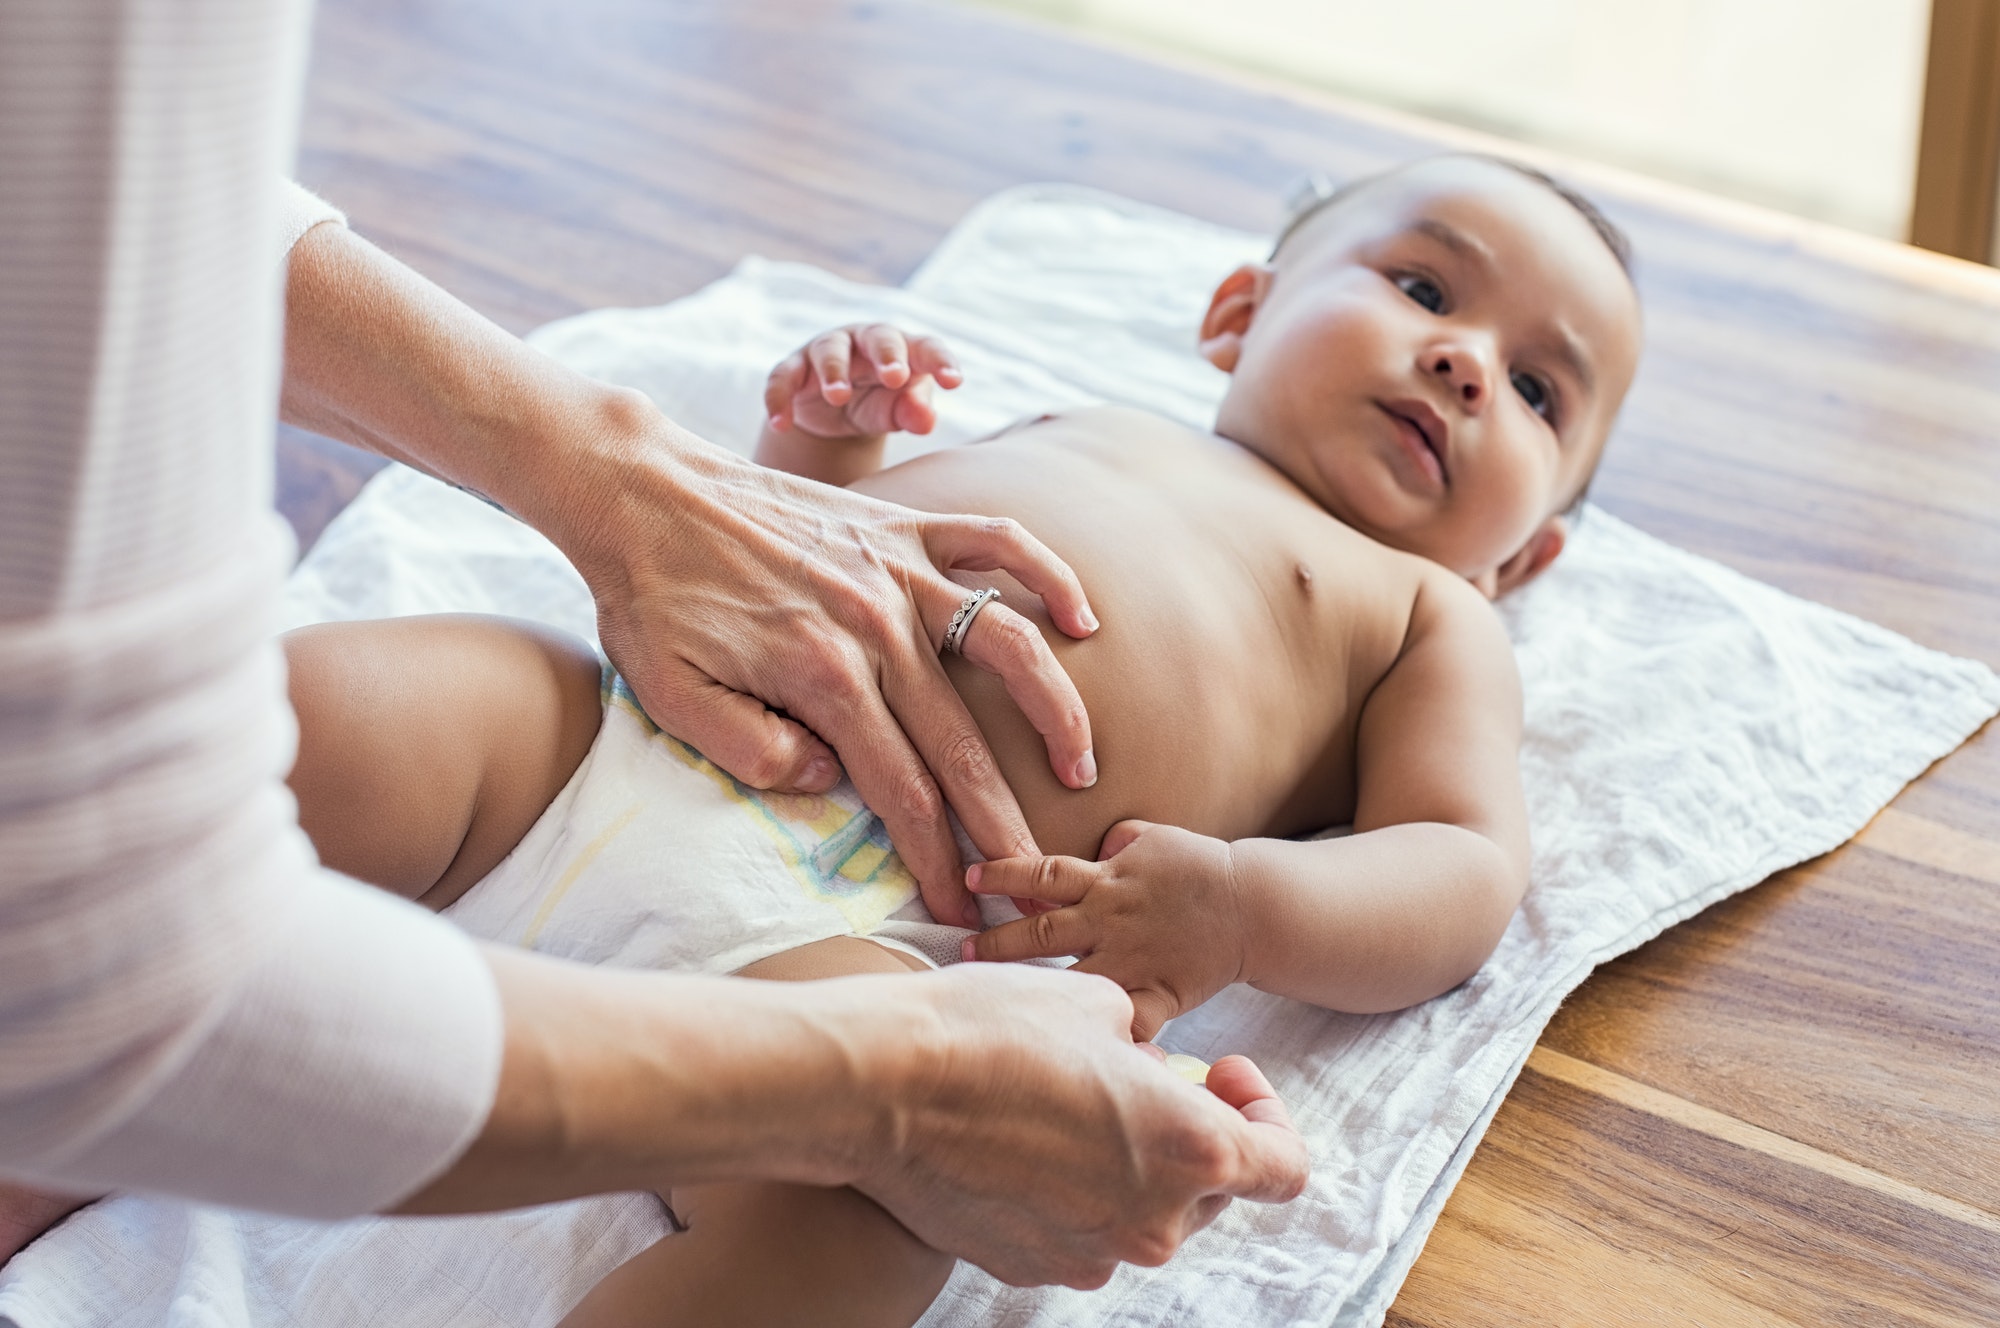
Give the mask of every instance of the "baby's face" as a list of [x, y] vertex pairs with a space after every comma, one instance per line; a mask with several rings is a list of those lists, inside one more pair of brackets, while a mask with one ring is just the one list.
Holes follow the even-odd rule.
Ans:
[[1518, 575], [1589, 479], [1635, 370], [1641, 337], [1637, 295], [1608, 247], [1574, 208], [1539, 184], [1491, 162], [1450, 158], [1425, 162], [1382, 180], [1305, 223], [1274, 262], [1240, 269], [1219, 288], [1203, 329], [1205, 354], [1234, 375], [1215, 429], [1271, 461], [1333, 515], [1387, 545], [1431, 558], [1494, 593]]

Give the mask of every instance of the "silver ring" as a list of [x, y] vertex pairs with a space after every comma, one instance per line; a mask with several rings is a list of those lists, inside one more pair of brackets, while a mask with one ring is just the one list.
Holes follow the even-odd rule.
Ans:
[[989, 587], [973, 593], [964, 600], [954, 614], [944, 634], [943, 651], [955, 655], [962, 655], [963, 642], [979, 612], [990, 602], [1000, 598], [1000, 591]]

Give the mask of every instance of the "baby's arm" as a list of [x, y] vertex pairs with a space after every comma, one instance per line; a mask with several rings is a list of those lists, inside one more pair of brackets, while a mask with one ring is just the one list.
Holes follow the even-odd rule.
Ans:
[[1245, 923], [1245, 980], [1264, 989], [1340, 1010], [1367, 1012], [1399, 1009], [1445, 992], [1474, 974], [1498, 943], [1527, 887], [1530, 851], [1519, 767], [1522, 698], [1512, 651], [1492, 610], [1465, 582], [1434, 574], [1420, 593], [1403, 650], [1363, 707], [1357, 738], [1357, 800], [1353, 836], [1323, 841], [1246, 840], [1231, 845], [1230, 858]]
[[766, 417], [753, 459], [763, 465], [840, 487], [880, 470], [888, 432], [929, 433], [937, 420], [931, 401], [932, 384], [953, 390], [962, 381], [959, 369], [943, 346], [933, 338], [907, 334], [886, 324], [840, 328], [821, 335], [780, 362], [771, 372], [765, 390]]
[[1492, 611], [1469, 585], [1441, 573], [1425, 581], [1399, 657], [1365, 702], [1355, 751], [1359, 792], [1352, 836], [1319, 842], [1251, 838], [1229, 843], [1174, 827], [1127, 820], [1111, 828], [1096, 864], [1056, 857], [997, 861], [975, 868], [974, 890], [1030, 898], [1062, 907], [987, 932], [969, 946], [969, 957], [993, 960], [1080, 953], [1080, 968], [1118, 980], [1134, 997], [1136, 1036], [1144, 1037], [1235, 981], [1337, 1010], [1371, 1012], [1402, 1009], [1448, 990], [1473, 974], [1498, 942], [1526, 886], [1529, 850], [1518, 766], [1522, 702], [1511, 649]]

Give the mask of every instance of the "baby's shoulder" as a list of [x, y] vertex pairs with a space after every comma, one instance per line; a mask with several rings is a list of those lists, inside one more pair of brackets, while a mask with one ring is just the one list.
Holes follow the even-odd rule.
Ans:
[[1503, 627], [1489, 600], [1470, 582], [1430, 560], [1382, 544], [1333, 520], [1342, 555], [1337, 564], [1343, 593], [1337, 594], [1333, 613], [1322, 618], [1322, 630], [1348, 644], [1349, 661], [1372, 660], [1381, 675], [1399, 663], [1437, 648], [1482, 659], [1512, 652]]
[[1429, 560], [1417, 559], [1423, 566], [1416, 585], [1402, 657], [1448, 654], [1458, 663], [1514, 676], [1513, 649], [1503, 624], [1491, 601], [1472, 583]]

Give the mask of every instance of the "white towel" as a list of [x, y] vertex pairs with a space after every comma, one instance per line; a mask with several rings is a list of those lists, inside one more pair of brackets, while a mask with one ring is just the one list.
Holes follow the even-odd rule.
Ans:
[[[1414, 1010], [1366, 1018], [1329, 1013], [1244, 989], [1231, 990], [1169, 1028], [1168, 1047], [1207, 1058], [1245, 1051], [1267, 1069], [1312, 1143], [1315, 1173], [1306, 1195], [1287, 1207], [1237, 1204], [1162, 1270], [1124, 1270], [1099, 1293], [1012, 1290], [963, 1265], [925, 1321], [928, 1325], [1378, 1325], [1483, 1130], [1559, 1001], [1596, 966], [1715, 901], [1850, 838], [1907, 781], [2000, 710], [2000, 681], [1990, 671], [1746, 579], [1592, 510], [1556, 568], [1501, 609], [1519, 652], [1528, 703], [1524, 769], [1536, 849], [1532, 890], [1496, 953], [1470, 983]], [[888, 319], [949, 337], [967, 371], [936, 439], [898, 441], [896, 457], [979, 435], [1026, 413], [1111, 398], [1205, 425], [1224, 379], [1192, 354], [1193, 330], [1212, 283], [1266, 241], [1085, 190], [1037, 186], [999, 195], [966, 218], [903, 290], [854, 285], [804, 267], [748, 260], [726, 279], [665, 309], [595, 312], [542, 329], [535, 342], [581, 370], [648, 390], [674, 418], [720, 442], [748, 446], [768, 365], [813, 332], [856, 319]], [[501, 1218], [366, 1221], [328, 1229], [123, 1197], [82, 1212], [0, 1273], [0, 1314], [27, 1328], [108, 1324], [518, 1325], [548, 1323], [607, 1270], [666, 1230], [654, 1207], [633, 1198], [590, 1201]], [[533, 617], [590, 637], [593, 617], [581, 582], [540, 537], [477, 502], [404, 469], [390, 468], [335, 522], [293, 579], [292, 621], [480, 609]]]

